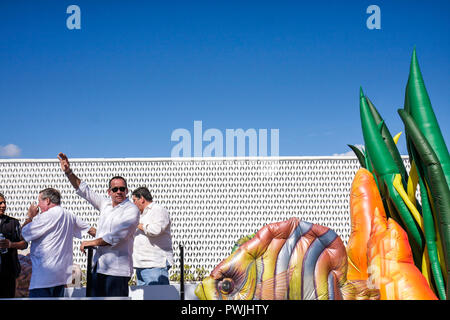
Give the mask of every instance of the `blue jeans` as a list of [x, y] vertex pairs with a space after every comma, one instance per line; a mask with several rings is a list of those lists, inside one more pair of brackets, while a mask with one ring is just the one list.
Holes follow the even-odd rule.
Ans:
[[168, 266], [164, 268], [136, 268], [137, 284], [141, 286], [144, 285], [164, 285], [169, 284], [169, 276], [168, 272], [171, 266]]
[[32, 298], [36, 298], [57, 297], [64, 297], [65, 288], [64, 284], [59, 286], [44, 288], [37, 288], [29, 290], [29, 297]]

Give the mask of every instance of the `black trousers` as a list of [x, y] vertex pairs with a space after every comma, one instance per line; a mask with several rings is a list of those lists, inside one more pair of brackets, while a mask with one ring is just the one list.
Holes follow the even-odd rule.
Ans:
[[91, 290], [92, 297], [129, 297], [129, 289], [128, 284], [130, 280], [130, 277], [115, 276], [102, 274], [97, 272], [97, 265], [95, 265], [94, 270], [92, 274], [92, 283]]
[[65, 290], [65, 286], [63, 285], [59, 285], [57, 286], [45, 288], [40, 288], [30, 289], [29, 292], [29, 297], [32, 298], [47, 298], [45, 297], [59, 298], [64, 297]]
[[0, 298], [15, 298], [16, 281], [15, 277], [11, 275], [4, 275], [0, 274]]

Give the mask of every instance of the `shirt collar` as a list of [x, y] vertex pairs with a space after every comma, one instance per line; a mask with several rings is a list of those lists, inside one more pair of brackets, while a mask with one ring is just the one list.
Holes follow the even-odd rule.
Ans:
[[[116, 206], [117, 207], [121, 207], [129, 203], [129, 198], [127, 198], [129, 197], [125, 198], [125, 200], [121, 202], [121, 203]], [[112, 206], [112, 202], [110, 202], [111, 208]], [[114, 206], [113, 208], [115, 208]]]

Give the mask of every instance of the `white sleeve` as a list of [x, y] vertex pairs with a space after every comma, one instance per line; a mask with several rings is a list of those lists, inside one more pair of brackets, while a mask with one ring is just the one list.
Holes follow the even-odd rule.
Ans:
[[80, 239], [82, 238], [83, 233], [89, 231], [90, 227], [90, 226], [87, 222], [80, 218], [72, 214], [74, 218], [74, 223], [73, 236]]
[[165, 231], [170, 224], [170, 220], [169, 215], [166, 209], [162, 207], [160, 207], [155, 210], [153, 210], [152, 215], [148, 214], [143, 217], [143, 229], [145, 234], [149, 237], [155, 237], [159, 235]]
[[86, 200], [91, 204], [98, 210], [101, 210], [104, 201], [106, 201], [106, 198], [102, 196], [91, 190], [88, 184], [84, 181], [82, 181], [79, 187], [76, 191], [77, 194]]

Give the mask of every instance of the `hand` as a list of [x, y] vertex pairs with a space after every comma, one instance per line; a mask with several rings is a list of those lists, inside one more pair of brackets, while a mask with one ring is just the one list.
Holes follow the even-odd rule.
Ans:
[[93, 237], [97, 236], [96, 235], [96, 228], [92, 227], [88, 230], [88, 234]]
[[11, 247], [11, 243], [10, 240], [6, 239], [2, 239], [4, 240], [0, 240], [0, 248], [9, 248]]
[[96, 245], [96, 240], [85, 240], [87, 241], [82, 241], [80, 247], [81, 252], [85, 253], [86, 246], [87, 247], [91, 247]]
[[28, 211], [27, 216], [31, 219], [32, 219], [39, 213], [39, 209], [38, 205], [37, 205], [33, 203], [32, 203], [29, 208]]
[[62, 171], [66, 173], [70, 171], [70, 165], [69, 161], [67, 157], [63, 152], [59, 153], [57, 157], [58, 157]]
[[81, 252], [84, 253], [85, 253], [85, 251], [86, 241], [82, 241], [80, 247]]
[[85, 252], [85, 248], [88, 247], [106, 246], [110, 246], [110, 244], [104, 241], [103, 238], [96, 238], [98, 239], [82, 241], [80, 248], [80, 249], [84, 254]]

